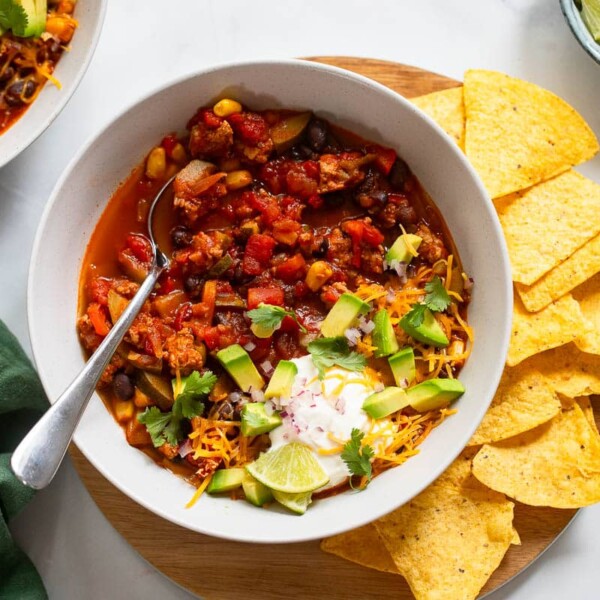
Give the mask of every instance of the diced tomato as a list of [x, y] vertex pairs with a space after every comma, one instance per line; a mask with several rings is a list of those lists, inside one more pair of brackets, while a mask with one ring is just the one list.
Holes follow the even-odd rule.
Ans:
[[376, 166], [381, 172], [383, 174], [387, 176], [390, 172], [397, 157], [396, 151], [390, 148], [377, 145], [372, 145], [367, 147], [367, 151], [370, 153], [374, 153], [376, 157], [374, 162]]
[[375, 227], [367, 223], [365, 223], [362, 237], [363, 241], [371, 245], [372, 246], [376, 247], [383, 243], [384, 237], [382, 233]]
[[276, 198], [265, 193], [258, 194], [253, 192], [245, 192], [242, 197], [244, 198], [245, 202], [255, 210], [259, 211], [265, 224], [270, 225], [275, 221], [281, 217], [281, 212]]
[[175, 134], [171, 134], [164, 137], [161, 143], [161, 145], [165, 150], [166, 153], [169, 158], [172, 158], [172, 153], [174, 149], [178, 142], [177, 138]]
[[365, 224], [363, 221], [355, 220], [350, 221], [345, 221], [342, 225], [342, 230], [348, 234], [352, 241], [352, 246], [353, 250], [351, 262], [352, 266], [359, 268], [361, 264], [361, 245]]
[[294, 286], [294, 296], [297, 298], [303, 298], [307, 296], [310, 292], [310, 290], [304, 281], [298, 281]]
[[246, 245], [242, 265], [243, 272], [248, 275], [260, 275], [269, 265], [276, 242], [272, 237], [262, 234], [252, 234]]
[[299, 330], [299, 325], [297, 321], [290, 316], [286, 315], [283, 319], [280, 326], [279, 331], [286, 332], [291, 332]]
[[257, 363], [267, 358], [270, 352], [272, 339], [271, 337], [267, 338], [258, 338], [253, 336], [250, 341], [255, 345], [255, 348], [251, 351], [249, 353], [253, 361]]
[[229, 115], [228, 120], [236, 134], [240, 137], [242, 141], [250, 145], [256, 145], [260, 142], [265, 140], [268, 136], [269, 130], [268, 124], [262, 116], [256, 113], [250, 112], [242, 112]]
[[305, 207], [305, 205], [298, 199], [292, 196], [286, 195], [279, 199], [281, 210], [285, 215], [286, 217], [295, 221], [300, 222], [302, 218], [302, 213]]
[[248, 310], [258, 307], [261, 303], [279, 306], [283, 306], [284, 302], [284, 291], [280, 288], [249, 288], [248, 291], [247, 300]]
[[176, 312], [174, 322], [174, 329], [179, 332], [183, 326], [183, 322], [189, 320], [192, 316], [192, 310], [191, 303], [185, 303], [180, 305]]
[[304, 278], [306, 270], [306, 263], [304, 257], [299, 253], [279, 264], [275, 269], [275, 273], [278, 278], [288, 282], [293, 282], [299, 279]]
[[202, 330], [200, 335], [207, 347], [211, 350], [217, 350], [232, 345], [238, 341], [236, 334], [230, 326], [220, 324], [213, 327], [206, 327]]
[[272, 193], [277, 194], [283, 193], [286, 185], [285, 180], [286, 174], [285, 161], [281, 160], [273, 160], [275, 161], [270, 161], [263, 165], [260, 171], [259, 176], [260, 180], [265, 183]]
[[106, 306], [108, 302], [108, 293], [111, 288], [111, 284], [109, 280], [102, 278], [97, 277], [92, 280], [89, 285], [89, 291], [90, 297], [93, 301], [98, 303], [104, 306]]
[[87, 309], [87, 313], [97, 335], [104, 337], [108, 334], [111, 328], [108, 311], [106, 307], [96, 303], [91, 303]]
[[289, 218], [283, 218], [273, 222], [273, 236], [277, 242], [291, 246], [292, 246], [296, 243], [301, 227], [300, 223]]
[[126, 240], [126, 245], [131, 251], [135, 258], [144, 263], [150, 263], [152, 256], [152, 251], [150, 243], [145, 237], [139, 234], [130, 234]]
[[219, 341], [220, 337], [219, 332], [217, 327], [206, 327], [203, 332], [203, 339], [207, 347], [211, 350], [213, 350], [219, 347]]
[[197, 124], [203, 122], [207, 127], [215, 129], [218, 128], [223, 121], [223, 119], [219, 117], [214, 113], [212, 109], [200, 108], [192, 118], [188, 121], [187, 125], [187, 129], [190, 130]]
[[319, 177], [319, 163], [312, 161], [306, 161], [302, 162], [289, 162], [286, 177], [286, 186], [288, 194], [293, 194], [302, 198], [308, 198], [317, 193]]

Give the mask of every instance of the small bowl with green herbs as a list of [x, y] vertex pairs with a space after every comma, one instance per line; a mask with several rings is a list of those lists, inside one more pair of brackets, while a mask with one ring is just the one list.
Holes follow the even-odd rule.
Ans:
[[577, 40], [584, 50], [598, 63], [600, 63], [600, 0], [561, 0], [561, 9], [569, 26]]

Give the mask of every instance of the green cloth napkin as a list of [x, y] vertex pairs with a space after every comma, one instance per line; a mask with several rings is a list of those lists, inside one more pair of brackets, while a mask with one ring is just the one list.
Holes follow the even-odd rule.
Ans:
[[32, 497], [34, 492], [19, 482], [10, 470], [10, 456], [20, 440], [47, 408], [48, 402], [38, 377], [17, 340], [0, 320], [0, 600], [42, 600], [47, 598], [42, 581], [34, 566], [29, 559], [15, 544], [8, 528], [8, 523], [27, 503]]

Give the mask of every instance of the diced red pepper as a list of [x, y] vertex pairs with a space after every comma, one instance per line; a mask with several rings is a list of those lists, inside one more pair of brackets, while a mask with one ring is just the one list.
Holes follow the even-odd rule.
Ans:
[[176, 312], [174, 322], [174, 329], [179, 332], [183, 326], [183, 322], [189, 320], [192, 316], [192, 310], [191, 303], [185, 303], [180, 305]]
[[169, 158], [172, 158], [172, 154], [173, 150], [177, 144], [178, 140], [175, 134], [171, 134], [164, 137], [161, 143], [161, 145], [165, 150], [166, 153]]
[[261, 303], [278, 306], [284, 306], [284, 291], [280, 288], [248, 288], [247, 305], [249, 310], [258, 307]]
[[374, 153], [376, 157], [374, 161], [375, 165], [381, 172], [383, 174], [387, 176], [390, 172], [397, 157], [396, 151], [390, 148], [377, 145], [372, 145], [367, 147], [367, 151], [370, 153]]
[[252, 234], [249, 239], [246, 246], [242, 263], [242, 269], [245, 274], [250, 275], [260, 275], [269, 265], [276, 242], [272, 237], [262, 234]]
[[365, 224], [363, 221], [355, 220], [350, 221], [345, 221], [342, 225], [342, 230], [348, 234], [352, 241], [352, 246], [353, 250], [351, 262], [352, 266], [360, 269], [361, 263], [361, 245]]
[[362, 237], [363, 241], [371, 245], [372, 246], [376, 247], [383, 243], [384, 239], [383, 235], [377, 228], [372, 225], [365, 223]]
[[299, 253], [279, 264], [275, 269], [276, 276], [284, 281], [291, 282], [304, 278], [306, 270], [306, 263], [304, 257]]
[[150, 243], [145, 237], [139, 234], [132, 234], [127, 237], [126, 245], [131, 251], [135, 258], [144, 263], [149, 263], [152, 258], [152, 251]]
[[234, 131], [241, 139], [244, 142], [251, 145], [256, 145], [267, 138], [269, 133], [269, 128], [267, 123], [261, 115], [251, 112], [242, 112], [229, 115], [228, 120]]
[[91, 303], [87, 309], [87, 313], [97, 335], [104, 336], [108, 335], [111, 328], [108, 311], [106, 307], [96, 303]]

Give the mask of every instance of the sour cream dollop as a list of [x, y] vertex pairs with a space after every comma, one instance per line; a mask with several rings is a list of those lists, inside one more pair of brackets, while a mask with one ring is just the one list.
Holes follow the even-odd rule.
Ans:
[[[352, 430], [356, 428], [366, 433], [373, 430], [373, 420], [361, 409], [365, 399], [380, 388], [377, 381], [362, 372], [353, 372], [337, 367], [328, 369], [323, 380], [319, 380], [311, 355], [293, 359], [298, 371], [293, 383], [289, 397], [273, 398], [267, 402], [267, 409], [279, 410], [284, 423], [270, 432], [271, 447], [270, 451], [292, 442], [300, 442], [313, 449], [317, 459], [331, 480], [319, 490], [332, 488], [344, 482], [350, 474], [346, 465], [340, 456], [341, 450], [335, 453], [326, 453], [341, 446], [350, 439]], [[375, 431], [381, 431], [382, 435], [374, 442], [373, 447], [376, 452], [382, 451], [392, 440], [385, 434], [387, 419], [380, 419], [375, 426]]]

